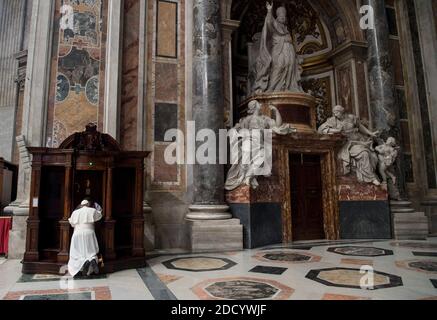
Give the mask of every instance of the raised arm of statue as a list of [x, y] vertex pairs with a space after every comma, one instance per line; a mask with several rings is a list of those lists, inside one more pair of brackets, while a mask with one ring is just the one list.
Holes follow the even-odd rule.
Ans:
[[265, 26], [266, 24], [267, 29], [269, 32], [273, 30], [274, 26], [274, 17], [272, 12], [273, 8], [273, 4], [271, 4], [267, 2], [267, 13], [265, 21]]
[[379, 137], [377, 136], [381, 133], [378, 131], [373, 132], [369, 130], [366, 126], [362, 124], [360, 120], [358, 120], [358, 125], [359, 129], [362, 134], [367, 135], [374, 138]]
[[271, 105], [269, 107], [271, 111], [275, 113], [275, 126], [277, 127], [281, 127], [283, 123], [282, 117], [279, 111], [275, 106]]

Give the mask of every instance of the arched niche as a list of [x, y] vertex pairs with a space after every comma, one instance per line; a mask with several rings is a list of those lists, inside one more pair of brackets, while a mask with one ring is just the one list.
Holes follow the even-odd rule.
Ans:
[[[279, 5], [287, 6], [289, 18], [289, 27], [292, 31], [297, 51], [304, 59], [303, 87], [306, 91], [310, 91], [318, 99], [318, 122], [322, 124], [330, 114], [334, 104], [341, 104], [350, 112], [360, 116], [365, 121], [369, 121], [368, 89], [361, 83], [367, 83], [367, 46], [363, 32], [359, 27], [360, 14], [356, 2], [348, 0], [330, 0], [324, 1], [302, 0], [275, 1], [274, 12]], [[225, 111], [228, 127], [239, 120], [240, 114], [239, 105], [246, 96], [244, 92], [248, 92], [247, 83], [249, 64], [246, 43], [250, 43], [254, 34], [261, 32], [266, 12], [266, 0], [223, 0], [222, 5], [222, 19], [224, 39], [224, 45]]]

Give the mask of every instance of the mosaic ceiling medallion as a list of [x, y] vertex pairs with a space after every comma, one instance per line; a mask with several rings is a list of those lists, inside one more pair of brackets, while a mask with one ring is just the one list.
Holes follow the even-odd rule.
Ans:
[[199, 256], [197, 257], [189, 257], [177, 258], [163, 262], [163, 265], [169, 269], [196, 272], [202, 272], [211, 271], [226, 270], [231, 268], [237, 264], [229, 259], [224, 258], [206, 257]]
[[195, 286], [192, 290], [201, 300], [255, 300], [259, 299], [266, 300], [286, 300], [293, 294], [294, 290], [275, 281], [271, 280], [246, 277], [239, 277], [237, 278], [224, 278], [207, 280]]
[[259, 252], [253, 257], [260, 261], [267, 262], [290, 263], [306, 263], [319, 262], [322, 257], [305, 252], [285, 251], [275, 251]]
[[[403, 285], [402, 279], [398, 276], [377, 271], [373, 271], [373, 273], [362, 273], [360, 269], [340, 268], [330, 268], [326, 269], [312, 270], [305, 277], [330, 287], [336, 287], [367, 290], [372, 290], [396, 287]], [[372, 277], [374, 281], [371, 281]]]
[[421, 249], [426, 249], [437, 250], [437, 243], [416, 242], [415, 242], [392, 242], [391, 245], [394, 246], [406, 248]]
[[437, 260], [432, 260], [428, 259], [430, 260], [415, 260], [397, 261], [396, 264], [399, 267], [404, 269], [433, 274], [437, 274]]
[[344, 246], [342, 247], [332, 247], [328, 248], [328, 252], [330, 252], [342, 255], [349, 256], [362, 256], [369, 257], [386, 256], [393, 255], [393, 251], [379, 248], [372, 247], [350, 246]]

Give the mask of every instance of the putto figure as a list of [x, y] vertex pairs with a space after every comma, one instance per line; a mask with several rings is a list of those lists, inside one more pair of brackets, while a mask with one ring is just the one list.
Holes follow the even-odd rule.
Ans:
[[333, 108], [333, 117], [329, 118], [325, 123], [321, 125], [318, 131], [323, 134], [336, 134], [340, 133], [346, 136], [348, 140], [339, 153], [339, 158], [342, 162], [343, 174], [348, 175], [353, 170], [355, 170], [358, 181], [365, 183], [372, 183], [378, 186], [381, 184], [377, 176], [376, 171], [378, 164], [378, 157], [373, 148], [374, 141], [373, 139], [378, 137], [379, 131], [372, 132], [365, 126], [361, 122], [359, 118], [351, 114], [345, 114], [345, 109], [341, 106], [337, 106]]
[[287, 26], [287, 12], [284, 6], [277, 9], [277, 18], [275, 19], [272, 12], [274, 5], [267, 2], [267, 15], [261, 37], [259, 53], [253, 72], [255, 79], [253, 90], [256, 94], [267, 92], [303, 92], [302, 88], [300, 84], [301, 76], [301, 71], [298, 58], [293, 44], [293, 40]]
[[378, 154], [378, 160], [379, 158], [378, 166], [380, 174], [382, 178], [384, 184], [386, 184], [389, 177], [392, 181], [393, 185], [396, 185], [397, 180], [395, 175], [391, 172], [389, 170], [394, 164], [398, 156], [398, 150], [401, 148], [397, 146], [395, 138], [389, 137], [386, 142], [380, 145], [375, 148]]
[[279, 111], [275, 106], [269, 106], [270, 110], [275, 114], [275, 119], [265, 116], [261, 114], [261, 104], [256, 100], [249, 102], [248, 116], [242, 119], [231, 131], [230, 135], [231, 145], [231, 155], [238, 155], [237, 159], [232, 159], [232, 166], [228, 173], [225, 188], [226, 190], [231, 191], [245, 184], [250, 186], [255, 189], [259, 186], [255, 176], [267, 176], [271, 175], [271, 170], [272, 150], [272, 146], [265, 142], [264, 130], [269, 129], [274, 133], [281, 135], [286, 135], [297, 131], [289, 125], [284, 124]]

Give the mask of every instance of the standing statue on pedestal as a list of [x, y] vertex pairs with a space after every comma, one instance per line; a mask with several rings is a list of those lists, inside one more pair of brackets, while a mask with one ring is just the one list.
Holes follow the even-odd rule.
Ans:
[[[271, 175], [271, 167], [266, 169], [265, 165], [270, 162], [272, 155], [271, 145], [265, 146], [264, 139], [264, 130], [269, 129], [273, 132], [280, 135], [286, 135], [297, 131], [289, 126], [291, 125], [283, 124], [282, 118], [277, 108], [273, 106], [268, 107], [275, 115], [275, 119], [270, 118], [261, 114], [261, 104], [256, 100], [249, 102], [248, 116], [242, 119], [233, 129], [230, 134], [231, 146], [231, 155], [238, 155], [238, 157], [232, 161], [232, 166], [228, 173], [225, 188], [226, 190], [231, 191], [245, 184], [251, 186], [255, 189], [259, 186], [255, 176], [267, 176]], [[258, 129], [257, 135], [253, 132]]]
[[373, 139], [378, 137], [379, 131], [372, 132], [362, 124], [359, 118], [351, 114], [345, 114], [345, 109], [341, 106], [337, 106], [333, 108], [333, 117], [329, 118], [319, 129], [319, 133], [326, 134], [336, 134], [341, 133], [346, 136], [348, 140], [339, 153], [339, 158], [342, 162], [343, 174], [347, 175], [354, 169], [356, 173], [358, 181], [365, 183], [372, 183], [378, 186], [381, 184], [377, 176], [376, 171], [378, 164], [378, 157], [373, 147], [374, 141]]
[[287, 12], [284, 6], [277, 9], [277, 18], [274, 19], [272, 11], [274, 5], [267, 2], [267, 9], [268, 11], [261, 37], [259, 54], [253, 71], [255, 80], [253, 91], [258, 94], [266, 92], [303, 92], [300, 82], [301, 78], [301, 70], [292, 37], [287, 26]]

